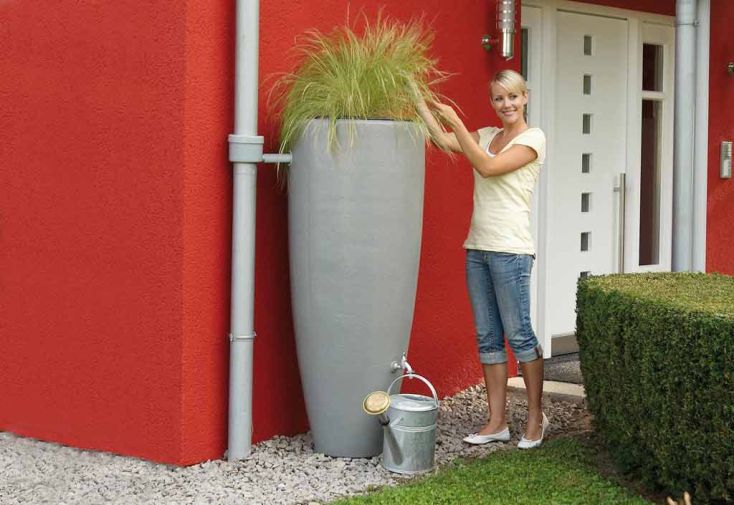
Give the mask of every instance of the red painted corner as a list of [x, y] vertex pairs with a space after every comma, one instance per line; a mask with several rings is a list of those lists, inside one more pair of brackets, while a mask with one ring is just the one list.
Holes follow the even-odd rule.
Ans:
[[734, 109], [734, 76], [727, 72], [728, 63], [734, 61], [734, 40], [731, 36], [731, 27], [734, 20], [734, 2], [715, 1], [711, 3], [711, 38], [709, 76], [709, 166], [708, 189], [707, 230], [707, 271], [724, 273], [734, 276], [734, 233], [731, 220], [734, 216], [734, 179], [721, 179], [719, 166], [721, 142], [725, 140], [734, 141], [734, 124], [731, 113]]

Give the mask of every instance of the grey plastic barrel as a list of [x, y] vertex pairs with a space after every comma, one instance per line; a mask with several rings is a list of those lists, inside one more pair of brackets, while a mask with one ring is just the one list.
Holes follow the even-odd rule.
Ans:
[[378, 423], [363, 414], [360, 401], [371, 391], [384, 388], [397, 376], [390, 367], [407, 350], [413, 317], [421, 242], [425, 156], [424, 142], [413, 123], [392, 121], [338, 121], [337, 126], [338, 147], [328, 148], [327, 120], [312, 120], [295, 146], [289, 173], [289, 246], [292, 301], [298, 359], [306, 407], [316, 451], [334, 456], [365, 457], [377, 455], [382, 451], [382, 430]]

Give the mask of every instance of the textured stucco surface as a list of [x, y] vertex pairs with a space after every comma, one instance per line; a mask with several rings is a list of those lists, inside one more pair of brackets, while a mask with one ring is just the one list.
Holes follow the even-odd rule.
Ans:
[[[182, 82], [178, 83], [184, 93], [182, 144], [184, 167], [180, 174], [183, 187], [182, 229], [183, 239], [182, 264], [182, 305], [181, 399], [181, 463], [185, 464], [222, 457], [227, 440], [227, 409], [229, 306], [229, 286], [231, 255], [231, 166], [227, 160], [227, 136], [233, 129], [232, 106], [233, 100], [234, 2], [210, 2], [191, 0], [182, 5], [178, 15], [186, 18], [185, 58], [186, 70]], [[287, 431], [281, 425], [276, 430]]]
[[727, 62], [734, 62], [734, 39], [731, 35], [731, 27], [734, 20], [734, 3], [720, 0], [711, 0], [711, 34], [709, 116], [709, 166], [708, 189], [707, 234], [707, 271], [714, 271], [734, 275], [734, 228], [731, 224], [734, 220], [734, 179], [720, 179], [720, 142], [724, 140], [734, 141], [734, 119], [731, 114], [734, 109], [734, 75], [727, 74]]
[[175, 2], [80, 2], [64, 0], [51, 4], [0, 2], [0, 125], [0, 392], [0, 429], [70, 444], [171, 461], [178, 459], [180, 439], [182, 292], [182, 150], [184, 51], [184, 24]]

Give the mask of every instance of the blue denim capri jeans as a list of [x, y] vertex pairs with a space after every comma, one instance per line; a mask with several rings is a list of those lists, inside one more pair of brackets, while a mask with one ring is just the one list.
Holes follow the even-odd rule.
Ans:
[[467, 284], [473, 311], [480, 362], [487, 365], [506, 363], [505, 335], [516, 359], [521, 362], [528, 362], [543, 357], [543, 352], [532, 327], [530, 315], [530, 277], [534, 259], [534, 255], [508, 253], [468, 249], [466, 255], [466, 268]]

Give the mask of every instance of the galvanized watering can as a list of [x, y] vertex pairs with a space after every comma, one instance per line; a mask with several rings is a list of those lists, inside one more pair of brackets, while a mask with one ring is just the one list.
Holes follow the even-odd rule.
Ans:
[[[389, 385], [387, 392], [377, 391], [368, 394], [363, 401], [363, 409], [368, 414], [377, 416], [384, 428], [383, 449], [383, 465], [388, 471], [404, 474], [413, 474], [426, 472], [434, 469], [436, 429], [439, 402], [435, 388], [426, 378], [409, 372], [397, 378]], [[432, 397], [415, 394], [390, 394], [393, 387], [401, 378], [419, 379], [426, 384], [432, 393]]]

